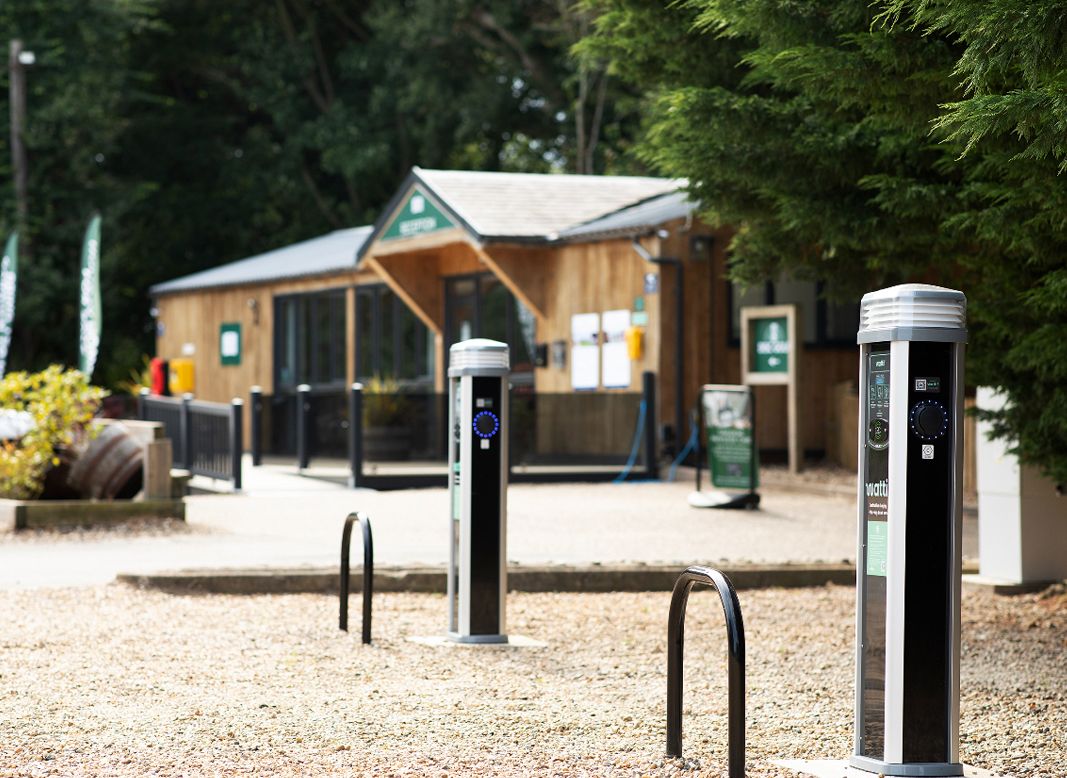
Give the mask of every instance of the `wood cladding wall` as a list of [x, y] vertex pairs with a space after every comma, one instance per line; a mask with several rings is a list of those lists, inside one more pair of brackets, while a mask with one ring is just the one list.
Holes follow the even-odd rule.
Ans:
[[[476, 246], [465, 236], [448, 235], [436, 246], [425, 240], [407, 250], [396, 244], [381, 254], [373, 252], [363, 270], [282, 282], [162, 295], [157, 301], [162, 333], [157, 339], [157, 354], [168, 359], [182, 356], [184, 344], [193, 344], [197, 397], [222, 403], [234, 397], [246, 398], [253, 384], [273, 394], [274, 296], [346, 288], [348, 379], [355, 378], [355, 285], [387, 282], [436, 335], [437, 364], [443, 364], [444, 279], [453, 275], [491, 271], [535, 313], [537, 343], [565, 343], [566, 364], [535, 368], [535, 386], [538, 393], [571, 393], [571, 317], [576, 314], [635, 309], [635, 301], [641, 297], [648, 318], [641, 359], [631, 361], [631, 383], [628, 389], [599, 391], [607, 393], [639, 393], [643, 370], [657, 373], [658, 422], [674, 424], [677, 352], [674, 307], [679, 280], [676, 268], [643, 260], [628, 238], [546, 246], [495, 244]], [[680, 220], [663, 225], [667, 235], [641, 239], [651, 256], [682, 259], [685, 298], [683, 404], [686, 416], [697, 403], [704, 383], [739, 383], [740, 353], [730, 342], [730, 303], [726, 273], [726, 251], [731, 235], [730, 230], [714, 230], [700, 222]], [[831, 386], [857, 375], [855, 348], [804, 348], [800, 363], [800, 435], [804, 449], [826, 451], [829, 437], [838, 428]], [[786, 448], [785, 387], [757, 388], [759, 445], [767, 450]], [[242, 331], [242, 360], [239, 366], [221, 366], [218, 349], [219, 324], [239, 321]], [[557, 419], [538, 418], [537, 450], [558, 450], [573, 428], [565, 413]], [[605, 411], [608, 427], [628, 440], [633, 428], [620, 406]], [[645, 278], [650, 272], [658, 278], [658, 291], [645, 293]], [[682, 439], [690, 434], [686, 420]], [[438, 375], [438, 390], [445, 389]]]
[[[530, 275], [537, 280], [536, 296], [540, 298], [544, 314], [538, 318], [537, 341], [549, 344], [560, 340], [566, 344], [567, 363], [561, 367], [550, 365], [535, 370], [535, 384], [538, 392], [571, 392], [571, 317], [576, 314], [595, 313], [621, 309], [633, 310], [635, 298], [643, 297], [650, 321], [645, 333], [642, 359], [631, 361], [631, 383], [629, 389], [604, 391], [640, 391], [641, 373], [646, 370], [659, 370], [659, 336], [656, 330], [660, 304], [659, 295], [645, 295], [643, 290], [644, 274], [652, 269], [634, 250], [628, 239], [570, 245], [526, 251], [525, 261], [538, 268], [539, 273]], [[505, 251], [490, 245], [486, 250], [492, 256]], [[505, 260], [501, 266], [511, 265]]]
[[[274, 296], [351, 287], [361, 283], [377, 283], [381, 280], [368, 272], [351, 272], [268, 284], [200, 290], [162, 295], [156, 301], [162, 332], [157, 338], [156, 355], [166, 359], [181, 358], [187, 344], [192, 345], [197, 397], [206, 401], [227, 402], [236, 396], [247, 400], [251, 385], [260, 385], [267, 394], [273, 393], [273, 352]], [[220, 364], [219, 345], [219, 325], [230, 322], [241, 323], [242, 349], [240, 365], [224, 366]], [[354, 293], [350, 288], [345, 306], [350, 315], [354, 308]], [[354, 348], [349, 348], [350, 362], [354, 370]], [[354, 345], [354, 331], [348, 338], [349, 345]]]

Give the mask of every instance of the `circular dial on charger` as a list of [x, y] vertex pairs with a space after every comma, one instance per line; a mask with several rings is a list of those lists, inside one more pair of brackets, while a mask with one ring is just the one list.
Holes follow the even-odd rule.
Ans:
[[926, 441], [933, 441], [944, 437], [948, 429], [948, 413], [943, 404], [935, 400], [924, 400], [914, 405], [909, 415], [909, 420], [912, 431], [919, 439]]
[[492, 438], [499, 431], [500, 425], [499, 418], [492, 411], [482, 410], [475, 415], [473, 421], [473, 427], [475, 434], [480, 438], [485, 439]]

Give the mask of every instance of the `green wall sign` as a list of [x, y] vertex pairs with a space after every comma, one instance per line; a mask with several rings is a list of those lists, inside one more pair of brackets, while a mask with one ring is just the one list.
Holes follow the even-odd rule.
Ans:
[[454, 223], [441, 211], [434, 204], [420, 189], [415, 188], [409, 196], [406, 202], [379, 240], [385, 241], [415, 237], [455, 227]]
[[790, 347], [786, 316], [778, 317], [754, 319], [752, 323], [753, 339], [752, 371], [758, 373], [787, 373]]
[[242, 348], [241, 335], [241, 324], [232, 322], [220, 324], [219, 344], [220, 364], [226, 366], [235, 366], [240, 365]]

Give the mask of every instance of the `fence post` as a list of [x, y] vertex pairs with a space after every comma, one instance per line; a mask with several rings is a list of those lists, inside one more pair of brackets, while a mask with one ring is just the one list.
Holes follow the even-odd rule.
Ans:
[[231, 471], [234, 489], [238, 492], [242, 487], [243, 424], [243, 400], [239, 398], [233, 398], [231, 402], [231, 410], [229, 428], [231, 463]]
[[138, 412], [138, 418], [142, 421], [147, 421], [147, 414], [146, 399], [150, 393], [150, 389], [142, 387], [138, 393], [138, 402], [137, 406]]
[[308, 468], [310, 459], [309, 439], [310, 392], [310, 385], [301, 383], [297, 388], [297, 405], [296, 409], [297, 417], [297, 448], [298, 468], [302, 470]]
[[348, 444], [350, 472], [348, 485], [352, 488], [357, 488], [361, 486], [363, 463], [363, 434], [362, 415], [363, 399], [362, 395], [363, 385], [359, 383], [353, 383], [350, 390], [349, 401], [349, 439]]
[[251, 387], [250, 394], [250, 438], [252, 465], [257, 468], [262, 462], [262, 414], [263, 408], [262, 389], [259, 385]]
[[655, 378], [655, 373], [651, 371], [645, 371], [642, 375], [642, 397], [646, 407], [644, 436], [645, 448], [645, 461], [647, 476], [651, 479], [659, 479], [657, 428]]
[[181, 467], [191, 472], [194, 459], [192, 448], [192, 441], [193, 437], [192, 432], [191, 415], [189, 406], [194, 396], [192, 393], [184, 393], [181, 398], [180, 415], [180, 422], [179, 426], [182, 443], [182, 462]]

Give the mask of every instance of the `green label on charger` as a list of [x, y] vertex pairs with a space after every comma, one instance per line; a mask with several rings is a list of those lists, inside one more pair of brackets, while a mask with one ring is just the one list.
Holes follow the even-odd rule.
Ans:
[[866, 574], [870, 576], [880, 576], [885, 577], [887, 573], [888, 527], [888, 523], [884, 521], [867, 521]]

